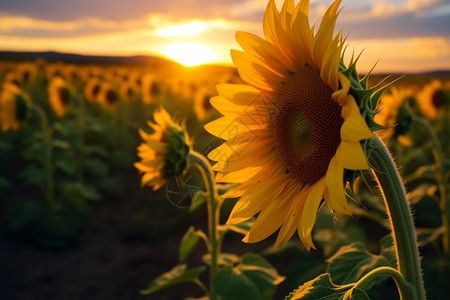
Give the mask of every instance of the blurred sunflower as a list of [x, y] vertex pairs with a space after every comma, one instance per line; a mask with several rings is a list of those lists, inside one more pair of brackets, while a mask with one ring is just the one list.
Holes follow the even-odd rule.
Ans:
[[137, 148], [141, 161], [134, 164], [137, 169], [144, 174], [141, 180], [141, 186], [151, 186], [155, 190], [159, 189], [169, 180], [175, 176], [181, 175], [187, 165], [187, 157], [192, 146], [183, 124], [178, 123], [174, 121], [164, 108], [155, 111], [154, 116], [155, 123], [149, 122], [148, 123], [155, 133], [149, 134], [140, 129], [139, 132], [144, 142]]
[[136, 92], [132, 85], [128, 82], [124, 82], [120, 84], [120, 93], [121, 97], [127, 101], [129, 101], [133, 99], [136, 93]]
[[61, 77], [58, 76], [53, 78], [50, 82], [48, 87], [49, 97], [49, 102], [51, 107], [54, 112], [58, 117], [62, 117], [66, 114], [73, 103], [74, 92], [67, 82]]
[[378, 105], [379, 111], [375, 117], [375, 122], [388, 128], [380, 131], [379, 136], [386, 142], [393, 136], [397, 137], [400, 142], [406, 146], [410, 146], [411, 142], [405, 135], [409, 130], [412, 120], [412, 116], [408, 106], [408, 102], [414, 95], [414, 89], [409, 87], [392, 87], [389, 94], [385, 94], [381, 97]]
[[102, 107], [107, 110], [111, 111], [115, 109], [118, 105], [120, 101], [119, 95], [115, 88], [114, 89], [113, 85], [107, 82], [103, 82], [101, 85], [100, 90], [97, 96], [97, 101], [100, 105]]
[[101, 82], [98, 78], [94, 77], [95, 78], [90, 78], [87, 82], [85, 86], [84, 93], [85, 97], [88, 101], [92, 103], [96, 102], [99, 92], [100, 94], [101, 86]]
[[449, 90], [446, 90], [441, 80], [434, 79], [428, 84], [423, 87], [417, 94], [417, 100], [419, 107], [421, 111], [428, 119], [433, 120], [444, 114], [444, 113], [448, 108], [450, 104], [450, 97]]
[[0, 123], [2, 131], [12, 130], [16, 130], [20, 127], [21, 123], [25, 120], [27, 111], [27, 106], [26, 95], [20, 90], [18, 86], [9, 82], [4, 82], [1, 88], [0, 101]]
[[213, 108], [210, 103], [210, 98], [212, 97], [212, 93], [208, 92], [207, 88], [201, 88], [195, 93], [194, 100], [194, 107], [193, 109], [198, 121], [203, 121], [209, 118], [212, 112], [213, 112]]
[[143, 77], [142, 82], [142, 99], [143, 103], [148, 104], [149, 104], [153, 103], [156, 98], [162, 93], [162, 90], [161, 83], [154, 78], [151, 74], [147, 74]]
[[340, 213], [350, 214], [345, 194], [344, 169], [357, 170], [369, 168], [364, 151], [359, 141], [375, 137], [362, 117], [354, 97], [349, 94], [350, 80], [339, 69], [344, 42], [341, 31], [333, 38], [340, 0], [335, 1], [327, 10], [316, 33], [309, 25], [308, 16], [309, 1], [301, 0], [296, 6], [293, 0], [287, 0], [279, 13], [273, 0], [268, 3], [263, 22], [265, 39], [249, 33], [237, 32], [236, 37], [244, 52], [232, 50], [231, 55], [241, 77], [248, 85], [222, 84], [217, 86], [219, 96], [212, 98], [210, 103], [225, 116], [208, 124], [204, 128], [213, 135], [228, 140], [208, 155], [210, 159], [217, 161], [213, 168], [218, 172], [217, 181], [237, 184], [224, 197], [240, 197], [229, 217], [228, 223], [240, 223], [258, 214], [256, 220], [243, 240], [247, 242], [255, 242], [265, 239], [280, 228], [275, 245], [285, 244], [297, 230], [301, 240], [307, 248], [314, 247], [311, 236], [317, 212], [323, 197], [331, 209]]

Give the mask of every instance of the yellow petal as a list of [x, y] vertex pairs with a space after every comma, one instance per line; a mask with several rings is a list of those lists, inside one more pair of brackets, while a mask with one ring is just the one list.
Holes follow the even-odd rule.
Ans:
[[249, 218], [253, 216], [263, 209], [269, 206], [279, 195], [286, 185], [286, 180], [275, 180], [274, 182], [266, 183], [257, 183], [248, 188], [241, 198], [236, 204], [233, 209], [227, 222], [228, 223], [234, 223], [236, 218]]
[[309, 186], [305, 186], [302, 188], [297, 181], [294, 181], [294, 187], [292, 190], [292, 194], [286, 196], [292, 198], [289, 211], [278, 234], [274, 247], [279, 247], [277, 246], [281, 244], [283, 247], [289, 239], [290, 239], [297, 229], [300, 217], [302, 214], [303, 208], [305, 204], [306, 198], [309, 192], [310, 188]]
[[240, 118], [222, 117], [211, 122], [205, 125], [204, 127], [206, 131], [219, 138], [226, 140], [228, 140], [240, 134], [261, 128], [261, 125], [250, 125], [244, 124]]
[[226, 175], [221, 175], [221, 173], [218, 174], [216, 178], [217, 182], [230, 183], [239, 183], [247, 181], [256, 175], [259, 170], [261, 170], [261, 166], [256, 166], [258, 167], [247, 167], [243, 169], [239, 169], [235, 171], [227, 173]]
[[239, 44], [245, 52], [258, 57], [271, 67], [275, 71], [279, 74], [285, 76], [289, 75], [285, 71], [289, 69], [289, 63], [284, 59], [284, 54], [281, 52], [269, 42], [258, 36], [247, 32], [238, 31], [236, 34], [236, 39]]
[[321, 23], [314, 40], [314, 51], [313, 49], [314, 56], [317, 66], [322, 67], [326, 51], [330, 46], [331, 41], [332, 43], [334, 29], [337, 18], [337, 10], [341, 0], [336, 0], [328, 9], [322, 19]]
[[326, 175], [326, 179], [327, 187], [329, 194], [329, 199], [326, 199], [331, 208], [340, 213], [346, 214], [350, 214], [350, 212], [347, 201], [345, 195], [344, 183], [343, 176], [343, 166], [341, 166], [337, 160], [335, 155], [331, 160]]
[[235, 50], [231, 50], [231, 56], [233, 61], [235, 65], [238, 70], [242, 80], [258, 89], [268, 91], [273, 91], [275, 86], [277, 86], [283, 79], [283, 77], [275, 72], [271, 69], [260, 59], [255, 56], [248, 54], [244, 52]]
[[324, 176], [323, 178], [313, 184], [306, 199], [305, 205], [304, 205], [300, 221], [298, 225], [298, 231], [300, 238], [309, 251], [310, 247], [315, 248], [313, 241], [312, 243], [311, 233], [315, 223], [317, 215], [318, 208], [321, 202], [326, 186], [326, 180]]
[[278, 39], [277, 37], [276, 26], [277, 22], [278, 24], [279, 14], [274, 0], [269, 0], [269, 2], [266, 8], [263, 20], [263, 29], [266, 40], [267, 40], [273, 44], [276, 44]]
[[342, 117], [344, 118], [344, 122], [341, 128], [341, 139], [349, 141], [360, 141], [360, 140], [373, 138], [375, 136], [369, 128], [367, 124], [363, 118], [356, 103], [354, 99], [351, 95], [348, 95], [342, 108]]
[[[270, 205], [262, 210], [255, 221], [250, 230], [243, 240], [244, 242], [251, 243], [258, 242], [266, 238], [275, 232], [281, 225], [285, 216], [286, 216], [289, 207], [288, 204], [291, 199], [289, 199], [286, 197], [279, 197], [277, 201], [273, 201]], [[284, 192], [282, 196], [285, 196]]]
[[352, 170], [358, 170], [369, 169], [369, 165], [368, 165], [366, 156], [361, 146], [360, 142], [345, 141], [343, 140], [338, 147], [336, 154], [337, 159], [340, 165], [347, 169]]

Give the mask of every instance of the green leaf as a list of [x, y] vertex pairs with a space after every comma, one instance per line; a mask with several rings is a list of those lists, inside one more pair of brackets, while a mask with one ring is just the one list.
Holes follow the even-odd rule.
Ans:
[[182, 238], [180, 247], [179, 252], [179, 258], [180, 262], [184, 262], [192, 252], [198, 243], [200, 239], [199, 235], [195, 230], [193, 226], [191, 226]]
[[85, 165], [86, 171], [93, 175], [100, 177], [104, 177], [107, 176], [109, 170], [107, 164], [101, 160], [96, 158], [86, 160]]
[[35, 185], [39, 185], [43, 184], [46, 179], [47, 179], [48, 173], [46, 169], [40, 168], [33, 164], [29, 164], [25, 169], [22, 174], [25, 180], [30, 183]]
[[241, 263], [234, 267], [228, 266], [219, 271], [213, 279], [213, 287], [222, 300], [257, 299], [272, 299], [276, 289], [276, 286], [284, 280], [284, 277], [280, 276], [277, 272], [265, 259], [258, 255], [254, 254], [246, 254], [241, 258]]
[[75, 161], [73, 160], [63, 159], [65, 160], [61, 160], [56, 163], [55, 166], [65, 172], [66, 174], [71, 175], [75, 175], [76, 173], [76, 168]]
[[5, 178], [1, 176], [0, 177], [0, 189], [9, 188], [11, 185], [10, 181]]
[[108, 156], [108, 152], [101, 147], [94, 145], [86, 145], [83, 147], [83, 151], [87, 156], [94, 155], [98, 155], [103, 157], [107, 157]]
[[66, 193], [78, 193], [85, 199], [92, 200], [96, 201], [101, 199], [101, 196], [95, 187], [81, 183], [82, 182], [73, 182], [69, 183], [64, 183], [64, 188]]
[[[304, 300], [340, 300], [344, 299], [344, 296], [348, 296], [351, 295], [351, 298], [345, 298], [350, 300], [371, 300], [368, 296], [364, 291], [357, 289], [352, 289], [353, 285], [339, 286], [334, 284], [331, 280], [329, 272], [324, 274], [322, 274], [314, 279], [305, 283], [285, 297], [285, 300], [295, 300], [299, 299]], [[346, 295], [347, 291], [349, 294]]]
[[65, 141], [56, 139], [53, 139], [52, 142], [53, 147], [58, 148], [65, 150], [69, 150], [70, 148], [70, 144]]
[[182, 264], [176, 266], [170, 271], [163, 274], [158, 277], [145, 289], [139, 292], [143, 295], [148, 295], [176, 284], [183, 282], [192, 282], [198, 279], [199, 275], [207, 268], [203, 266], [191, 269], [186, 270], [187, 264]]
[[[218, 258], [218, 265], [221, 266], [233, 266], [240, 262], [241, 260], [242, 259], [238, 256], [234, 254], [230, 253], [220, 253], [219, 257]], [[208, 253], [203, 256], [203, 260], [206, 264], [211, 265], [211, 257], [210, 253]]]
[[207, 201], [208, 197], [205, 193], [205, 192], [201, 190], [194, 194], [194, 195], [192, 199], [192, 203], [190, 207], [189, 208], [188, 212], [192, 212], [199, 208], [204, 203]]
[[43, 215], [45, 209], [43, 199], [21, 199], [15, 206], [11, 211], [7, 218], [7, 230], [10, 232], [16, 232], [21, 229], [33, 223]]
[[[357, 242], [340, 248], [336, 254], [329, 258], [327, 262], [329, 263], [328, 270], [334, 282], [338, 284], [347, 284], [356, 282], [369, 272], [378, 267], [383, 266], [388, 266], [395, 267], [391, 262], [392, 257], [389, 249], [383, 249], [381, 255], [375, 255], [367, 251], [363, 243]], [[367, 288], [385, 279], [386, 278], [378, 278], [371, 281]]]

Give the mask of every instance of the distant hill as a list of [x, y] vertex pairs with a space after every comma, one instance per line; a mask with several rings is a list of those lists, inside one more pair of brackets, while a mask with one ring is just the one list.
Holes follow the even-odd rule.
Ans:
[[44, 52], [24, 52], [0, 51], [0, 60], [15, 61], [33, 61], [39, 58], [41, 58], [49, 62], [61, 62], [81, 64], [128, 64], [145, 65], [150, 64], [155, 65], [165, 65], [169, 64], [178, 65], [177, 63], [170, 60], [159, 57], [153, 56], [137, 55], [139, 56], [103, 56], [83, 55], [66, 53], [52, 52], [54, 51]]

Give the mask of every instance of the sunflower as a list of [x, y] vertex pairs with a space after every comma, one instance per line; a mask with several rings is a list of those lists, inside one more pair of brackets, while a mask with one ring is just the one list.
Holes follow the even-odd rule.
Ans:
[[65, 80], [58, 76], [53, 78], [50, 82], [48, 87], [49, 97], [49, 101], [50, 105], [55, 113], [59, 117], [63, 117], [68, 111], [73, 101], [73, 92], [71, 88]]
[[25, 119], [27, 110], [26, 99], [25, 101], [26, 96], [18, 87], [18, 86], [9, 82], [5, 82], [1, 88], [0, 101], [0, 123], [2, 131], [13, 130], [17, 130]]
[[167, 112], [163, 108], [155, 111], [154, 116], [155, 123], [148, 122], [148, 125], [155, 131], [151, 135], [140, 129], [139, 132], [143, 141], [137, 149], [141, 161], [134, 164], [135, 167], [144, 174], [141, 180], [141, 186], [152, 186], [153, 190], [157, 190], [166, 184], [166, 182], [175, 176], [181, 175], [187, 164], [187, 157], [192, 146], [183, 124], [175, 122]]
[[213, 108], [210, 103], [209, 99], [211, 98], [212, 94], [211, 92], [208, 92], [207, 88], [203, 87], [202, 87], [195, 93], [194, 100], [194, 107], [193, 109], [198, 121], [204, 121], [209, 118], [212, 112], [213, 112]]
[[232, 84], [221, 84], [217, 86], [219, 96], [212, 98], [210, 103], [224, 116], [206, 125], [205, 129], [214, 135], [227, 141], [209, 154], [209, 158], [217, 162], [213, 168], [218, 171], [217, 178], [218, 182], [235, 183], [235, 187], [225, 194], [225, 198], [240, 197], [229, 216], [227, 223], [239, 223], [259, 214], [243, 241], [248, 242], [261, 241], [280, 229], [274, 246], [284, 245], [297, 230], [301, 240], [307, 248], [314, 247], [311, 235], [317, 212], [323, 197], [331, 209], [339, 213], [351, 214], [345, 196], [344, 169], [359, 170], [370, 168], [360, 141], [375, 137], [362, 116], [354, 98], [350, 93], [350, 79], [339, 71], [344, 40], [341, 32], [333, 36], [340, 0], [335, 1], [328, 9], [323, 17], [317, 32], [309, 26], [308, 15], [309, 0], [301, 0], [296, 6], [293, 0], [287, 0], [279, 13], [273, 0], [268, 3], [263, 22], [264, 39], [249, 33], [237, 32], [236, 39], [244, 51], [231, 50], [232, 59], [246, 85]]
[[97, 102], [105, 109], [111, 111], [115, 109], [118, 105], [120, 101], [119, 94], [117, 90], [113, 87], [113, 85], [108, 82], [104, 81], [101, 85], [99, 92], [97, 96]]
[[95, 77], [94, 78], [90, 78], [87, 82], [84, 89], [84, 94], [87, 100], [92, 103], [95, 103], [99, 93], [101, 89], [101, 80]]
[[379, 104], [379, 111], [375, 117], [375, 122], [383, 126], [388, 127], [384, 130], [380, 131], [380, 137], [386, 142], [393, 136], [397, 137], [405, 146], [411, 145], [411, 141], [404, 136], [409, 130], [412, 120], [412, 115], [408, 108], [408, 101], [414, 96], [414, 89], [407, 87], [392, 87], [389, 94], [386, 94], [381, 97]]
[[433, 120], [444, 114], [450, 104], [450, 98], [449, 91], [445, 89], [444, 85], [441, 80], [434, 79], [429, 83], [422, 88], [417, 94], [417, 101], [420, 109], [425, 116], [431, 120]]
[[142, 99], [143, 103], [148, 104], [150, 104], [154, 102], [156, 98], [157, 98], [161, 95], [162, 91], [161, 83], [157, 80], [150, 74], [146, 74], [142, 79], [141, 86], [142, 84]]

